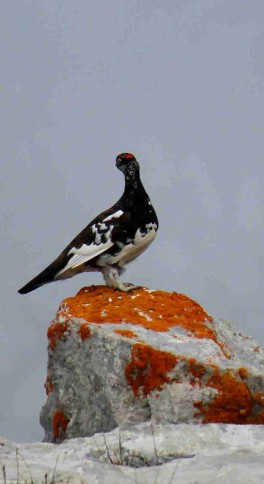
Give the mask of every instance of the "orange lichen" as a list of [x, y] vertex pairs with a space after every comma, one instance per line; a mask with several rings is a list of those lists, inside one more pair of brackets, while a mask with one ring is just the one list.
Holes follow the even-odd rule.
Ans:
[[65, 435], [69, 420], [62, 411], [59, 410], [54, 413], [53, 420], [53, 434], [55, 442], [59, 439], [62, 440], [65, 438]]
[[125, 373], [127, 380], [131, 386], [135, 396], [138, 396], [140, 390], [144, 395], [148, 395], [152, 391], [161, 389], [164, 383], [169, 382], [173, 379], [168, 374], [175, 366], [177, 362], [177, 358], [173, 355], [167, 352], [156, 349], [150, 346], [138, 343], [133, 346], [131, 354], [131, 360], [127, 365], [125, 369]]
[[242, 379], [246, 379], [248, 376], [248, 370], [245, 368], [242, 367], [238, 369], [239, 374]]
[[133, 331], [124, 329], [118, 329], [114, 330], [114, 332], [128, 338], [133, 338], [137, 337], [137, 333], [136, 335]]
[[80, 326], [78, 331], [77, 332], [80, 336], [82, 340], [83, 341], [91, 337], [91, 330], [88, 323], [82, 323]]
[[44, 386], [46, 393], [46, 395], [48, 395], [53, 392], [54, 388], [54, 384], [52, 382], [52, 378], [49, 376], [47, 376]]
[[189, 358], [191, 359], [188, 359], [189, 364], [189, 368], [188, 370], [190, 375], [192, 375], [191, 379], [190, 377], [190, 382], [194, 387], [197, 383], [201, 386], [203, 376], [206, 374], [206, 370], [205, 366], [201, 363], [197, 362], [194, 358]]
[[199, 408], [203, 423], [231, 423], [238, 424], [245, 423], [245, 421], [250, 415], [252, 410], [253, 400], [248, 387], [245, 382], [242, 382], [239, 376], [239, 373], [229, 369], [221, 371], [215, 366], [213, 374], [206, 382], [206, 386], [217, 390], [217, 394], [208, 405], [199, 404], [195, 405]]
[[264, 411], [263, 411], [259, 413], [258, 414], [253, 416], [254, 417], [250, 417], [246, 423], [249, 424], [254, 424], [263, 425], [264, 423]]
[[[211, 401], [207, 404], [201, 401], [195, 401], [194, 407], [199, 410], [195, 415], [196, 418], [201, 419], [203, 423], [232, 423], [236, 424], [253, 423], [264, 423], [264, 411], [262, 411], [264, 404], [264, 394], [260, 393], [252, 395], [246, 383], [241, 378], [239, 370], [226, 369], [221, 371], [216, 365], [208, 365], [198, 362], [193, 358], [187, 358], [180, 356], [176, 356], [164, 351], [157, 350], [147, 345], [138, 343], [133, 346], [131, 353], [131, 359], [125, 369], [125, 375], [133, 391], [135, 397], [146, 396], [155, 390], [161, 390], [164, 384], [188, 382], [189, 381], [192, 386], [207, 387], [217, 390], [216, 396], [212, 394]], [[176, 367], [178, 363], [181, 363], [181, 379], [171, 376], [170, 372]]]
[[256, 392], [253, 396], [255, 403], [256, 401], [259, 405], [264, 406], [264, 393], [258, 392]]
[[154, 331], [163, 332], [167, 331], [176, 326], [180, 326], [194, 335], [197, 339], [204, 338], [210, 339], [218, 344], [227, 358], [231, 358], [223, 343], [218, 340], [215, 332], [210, 324], [212, 320], [211, 316], [207, 314], [200, 305], [186, 296], [175, 292], [171, 293], [163, 291], [154, 291], [152, 292], [139, 288], [131, 293], [122, 293], [106, 286], [92, 286], [81, 289], [75, 297], [68, 298], [64, 300], [61, 306], [61, 310], [64, 314], [68, 312], [74, 317], [83, 318], [86, 322], [103, 324], [109, 322], [117, 324], [128, 322], [134, 325], [140, 325], [146, 328]]
[[67, 322], [53, 322], [48, 329], [47, 335], [49, 340], [49, 349], [54, 350], [56, 346], [58, 340], [63, 340], [63, 342], [66, 338], [66, 333], [69, 333], [69, 322], [65, 321]]
[[205, 405], [200, 402], [196, 402], [195, 406], [200, 409], [198, 416], [202, 416], [203, 423], [217, 423], [250, 424], [264, 424], [264, 411], [259, 407], [264, 406], [264, 394], [260, 393], [252, 394], [245, 380], [247, 379], [246, 370], [241, 372], [241, 368], [236, 371], [229, 369], [221, 371], [216, 366], [212, 366], [210, 370], [213, 370], [212, 376], [206, 381], [206, 386], [217, 390], [217, 394], [209, 404]]
[[[177, 293], [170, 293], [163, 291], [148, 292], [141, 288], [131, 293], [121, 293], [105, 286], [91, 286], [93, 287], [84, 288], [74, 297], [63, 300], [64, 313], [66, 306], [73, 316], [82, 318], [88, 321], [102, 324], [106, 322], [120, 323], [126, 320], [136, 325], [141, 323], [145, 328], [157, 331], [167, 331], [172, 327], [179, 324], [186, 329], [195, 332], [197, 337], [205, 337], [205, 333], [210, 334], [211, 329], [204, 324], [205, 321], [211, 321], [212, 319], [198, 304], [187, 297]], [[105, 310], [102, 315], [102, 308]]]

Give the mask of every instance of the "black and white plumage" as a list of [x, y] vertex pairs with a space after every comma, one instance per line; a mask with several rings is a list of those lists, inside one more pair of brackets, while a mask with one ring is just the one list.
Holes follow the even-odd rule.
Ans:
[[154, 209], [141, 181], [139, 164], [133, 155], [128, 153], [124, 153], [116, 157], [116, 167], [123, 172], [125, 179], [125, 187], [123, 195], [113, 206], [99, 215], [78, 235], [72, 241], [54, 261], [38, 275], [17, 292], [24, 294], [32, 291], [43, 285], [54, 281], [66, 279], [82, 272], [98, 271], [102, 272], [106, 285], [124, 291], [128, 291], [136, 287], [131, 284], [122, 282], [119, 277], [124, 270], [125, 265], [140, 255], [150, 244], [156, 236], [158, 228], [158, 220]]

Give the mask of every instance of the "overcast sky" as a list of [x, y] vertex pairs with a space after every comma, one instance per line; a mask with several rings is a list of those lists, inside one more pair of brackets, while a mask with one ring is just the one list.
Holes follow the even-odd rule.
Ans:
[[213, 315], [233, 320], [243, 331], [255, 337], [263, 344], [264, 301], [263, 294], [264, 272], [264, 204], [263, 177], [264, 138], [263, 134], [264, 88], [263, 44], [264, 0], [99, 0], [91, 3], [86, 0], [0, 0], [1, 70], [1, 224], [2, 246], [0, 345], [0, 436], [18, 441], [42, 440], [43, 433], [38, 421], [40, 409], [46, 398], [43, 386], [46, 375], [47, 351], [46, 331], [61, 300], [75, 294], [82, 286], [104, 282], [100, 274], [86, 274], [64, 282], [48, 285], [23, 297], [15, 292], [52, 261], [78, 232], [96, 215], [117, 201], [123, 190], [123, 175], [115, 169], [115, 156], [124, 151], [134, 153], [141, 164], [142, 180], [160, 219], [160, 231], [157, 239], [140, 259], [129, 267], [123, 279], [140, 285], [183, 293], [198, 301]]

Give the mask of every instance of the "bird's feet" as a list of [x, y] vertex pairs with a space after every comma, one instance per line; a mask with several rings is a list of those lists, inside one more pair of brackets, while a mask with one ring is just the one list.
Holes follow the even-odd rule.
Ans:
[[108, 287], [111, 287], [123, 292], [129, 292], [139, 287], [137, 286], [136, 286], [131, 283], [123, 283], [119, 277], [119, 273], [117, 269], [109, 266], [105, 267], [104, 267], [102, 271], [105, 282]]
[[136, 286], [131, 283], [122, 283], [119, 279], [119, 283], [116, 287], [116, 289], [117, 289], [124, 292], [129, 292], [138, 288], [140, 286]]

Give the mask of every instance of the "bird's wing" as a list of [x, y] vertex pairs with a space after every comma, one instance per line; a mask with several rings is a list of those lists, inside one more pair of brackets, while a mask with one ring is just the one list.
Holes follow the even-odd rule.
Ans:
[[92, 259], [96, 257], [110, 248], [113, 244], [110, 239], [104, 243], [98, 244], [93, 243], [89, 245], [84, 244], [79, 249], [74, 247], [69, 251], [68, 255], [72, 255], [71, 256], [67, 263], [56, 275], [57, 277], [65, 272], [70, 269], [74, 269], [82, 265]]
[[99, 220], [86, 228], [77, 238], [73, 240], [71, 244], [65, 249], [64, 253], [67, 257], [67, 262], [56, 274], [56, 278], [70, 269], [75, 269], [80, 266], [95, 258], [113, 246], [115, 242], [112, 242], [111, 236], [113, 228], [116, 223], [118, 218], [124, 214], [122, 210], [116, 210], [108, 215], [108, 211], [102, 214]]

